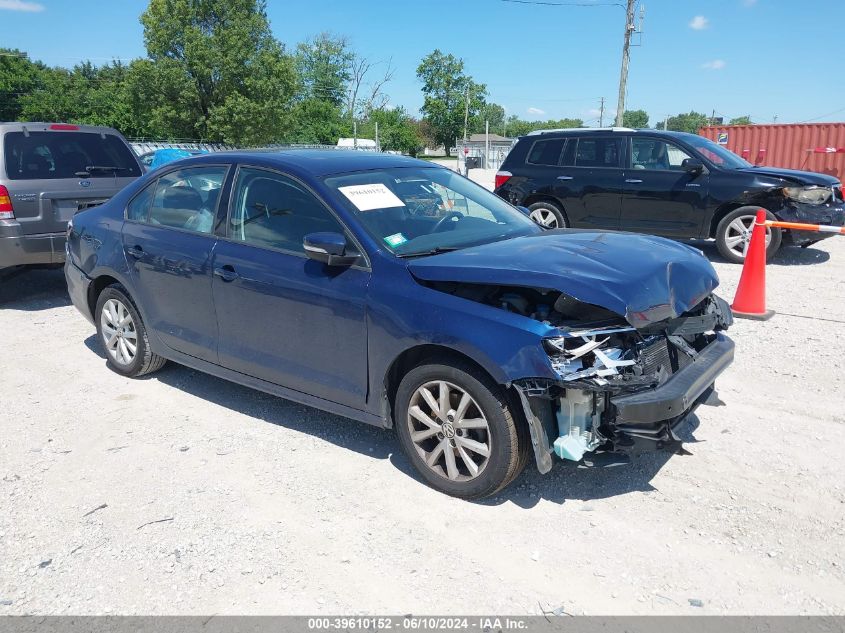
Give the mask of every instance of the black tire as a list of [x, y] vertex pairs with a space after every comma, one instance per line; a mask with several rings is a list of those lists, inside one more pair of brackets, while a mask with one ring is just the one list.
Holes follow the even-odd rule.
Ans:
[[[728, 243], [731, 224], [738, 218], [745, 216], [755, 217], [759, 207], [745, 206], [734, 210], [727, 214], [718, 224], [714, 235], [719, 253], [730, 262], [740, 264], [744, 263], [744, 256], [732, 249]], [[771, 239], [767, 248], [767, 261], [771, 259], [781, 246], [782, 242], [782, 230], [775, 228], [770, 228]], [[767, 210], [767, 219], [772, 220], [776, 219], [772, 213]]]
[[[394, 424], [400, 444], [406, 456], [427, 483], [440, 492], [463, 499], [475, 499], [492, 495], [504, 488], [514, 480], [525, 467], [530, 447], [526, 427], [513, 412], [505, 391], [493, 382], [487, 374], [473, 366], [459, 361], [444, 360], [421, 365], [408, 372], [401, 381], [396, 394], [394, 412]], [[474, 401], [471, 407], [476, 407], [487, 422], [486, 438], [489, 454], [479, 473], [471, 478], [460, 481], [451, 480], [445, 472], [445, 467], [429, 467], [412, 439], [408, 411], [412, 398], [423, 385], [436, 381], [444, 381], [466, 392]], [[456, 461], [467, 477], [469, 472], [456, 451]], [[437, 442], [442, 441], [439, 435], [430, 441]], [[458, 433], [469, 433], [458, 428]]]
[[[540, 201], [529, 206], [530, 216], [536, 223], [547, 228], [566, 228], [568, 225], [564, 212], [555, 204], [548, 201]], [[549, 218], [549, 214], [554, 217], [554, 225], [542, 222], [539, 217], [542, 214]]]
[[[124, 287], [118, 284], [114, 284], [105, 288], [98, 297], [94, 315], [98, 338], [106, 357], [109, 368], [121, 375], [129, 377], [137, 377], [157, 371], [164, 366], [167, 360], [151, 351], [147, 332], [140, 314], [135, 304]], [[135, 338], [135, 353], [130, 362], [124, 363], [120, 362], [107, 347], [103, 331], [104, 326], [103, 309], [108, 301], [115, 301], [124, 307], [131, 317], [131, 322]]]

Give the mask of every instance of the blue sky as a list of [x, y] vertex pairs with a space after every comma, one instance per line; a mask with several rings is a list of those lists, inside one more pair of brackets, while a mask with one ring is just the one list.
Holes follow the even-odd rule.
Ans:
[[[359, 53], [376, 60], [392, 59], [397, 74], [387, 89], [392, 102], [416, 114], [423, 99], [414, 73], [420, 59], [436, 47], [465, 59], [467, 73], [488, 86], [491, 99], [524, 119], [578, 117], [597, 125], [599, 98], [604, 96], [611, 115], [616, 105], [624, 10], [616, 6], [545, 6], [493, 0], [268, 0], [268, 12], [275, 35], [291, 49], [299, 41], [324, 30], [348, 36]], [[845, 38], [845, 0], [646, 0], [643, 45], [632, 49], [627, 107], [649, 111], [652, 125], [667, 115], [691, 109], [731, 117], [750, 114], [755, 122], [788, 122], [845, 120], [845, 64], [841, 46]], [[144, 0], [0, 0], [0, 23], [3, 46], [20, 48], [51, 65], [70, 66], [86, 58], [100, 64], [114, 58], [127, 60], [145, 54], [138, 17], [147, 4]], [[596, 4], [615, 0], [578, 0]]]

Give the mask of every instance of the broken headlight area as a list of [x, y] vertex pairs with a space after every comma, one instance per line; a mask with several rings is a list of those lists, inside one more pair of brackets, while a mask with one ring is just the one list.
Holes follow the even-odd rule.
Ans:
[[694, 309], [678, 318], [652, 324], [645, 328], [610, 326], [582, 328], [560, 328], [560, 336], [544, 339], [543, 344], [559, 380], [524, 380], [513, 383], [521, 398], [531, 427], [538, 464], [542, 470], [551, 466], [549, 459], [541, 459], [553, 453], [563, 459], [578, 461], [589, 451], [633, 452], [658, 449], [682, 452], [681, 443], [674, 430], [685, 417], [712, 395], [714, 378], [733, 360], [733, 343], [719, 332], [732, 324], [731, 308], [721, 299], [712, 294]]
[[712, 294], [692, 311], [678, 318], [653, 324], [639, 330], [629, 326], [562, 329], [560, 336], [544, 339], [543, 343], [554, 369], [563, 382], [575, 387], [579, 385], [592, 390], [607, 391], [630, 390], [653, 388], [694, 361], [700, 352], [712, 342], [715, 332], [727, 329], [732, 323], [731, 311], [726, 302]]

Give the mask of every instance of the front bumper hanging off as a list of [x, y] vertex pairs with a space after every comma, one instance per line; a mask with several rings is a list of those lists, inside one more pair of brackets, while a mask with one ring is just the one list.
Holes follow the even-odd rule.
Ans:
[[[713, 341], [685, 366], [657, 387], [639, 392], [613, 394], [608, 397], [609, 406], [603, 415], [602, 435], [607, 440], [600, 450], [623, 453], [650, 450], [670, 450], [674, 452], [681, 450], [681, 442], [674, 432], [678, 425], [713, 393], [715, 379], [734, 361], [734, 341], [718, 332]], [[554, 418], [549, 407], [538, 406], [538, 401], [547, 396], [553, 387], [567, 389], [568, 383], [541, 383], [537, 381], [519, 381], [514, 383], [529, 427], [537, 465], [542, 474], [551, 470], [554, 438], [549, 439], [552, 434], [556, 436]]]

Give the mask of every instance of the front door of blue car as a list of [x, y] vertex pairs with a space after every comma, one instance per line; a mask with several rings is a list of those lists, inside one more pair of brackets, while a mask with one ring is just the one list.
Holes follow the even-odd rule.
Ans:
[[217, 362], [217, 327], [212, 296], [211, 258], [217, 239], [212, 233], [214, 215], [227, 170], [227, 166], [203, 166], [172, 171], [163, 175], [145, 188], [130, 202], [122, 232], [123, 246], [138, 302], [145, 310], [149, 325], [165, 345], [179, 352], [211, 362]]
[[219, 330], [218, 352], [220, 365], [245, 374], [338, 403], [360, 409], [364, 407], [367, 391], [366, 295], [371, 271], [364, 265], [342, 268], [328, 267], [307, 257], [303, 248], [303, 236], [316, 232], [347, 233], [337, 218], [313, 193], [295, 179], [274, 171], [243, 166], [238, 170], [232, 190], [226, 238], [220, 240], [213, 255], [213, 292]]

